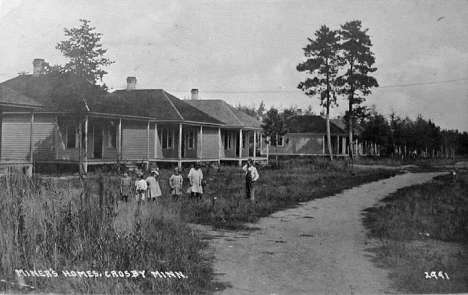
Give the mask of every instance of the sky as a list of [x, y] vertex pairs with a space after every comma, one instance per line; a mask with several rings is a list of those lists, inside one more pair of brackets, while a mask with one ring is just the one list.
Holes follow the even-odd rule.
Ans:
[[[426, 0], [385, 1], [369, 0], [283, 0], [259, 1], [216, 0], [212, 1], [118, 0], [0, 0], [0, 82], [12, 78], [24, 71], [32, 73], [33, 58], [43, 58], [51, 64], [64, 64], [68, 62], [55, 47], [57, 43], [66, 39], [63, 28], [79, 27], [79, 19], [90, 20], [96, 31], [103, 34], [101, 42], [107, 50], [106, 57], [116, 62], [105, 68], [109, 73], [103, 79], [111, 91], [126, 88], [126, 76], [136, 76], [138, 89], [163, 89], [182, 99], [189, 98], [191, 89], [198, 88], [200, 99], [222, 99], [233, 105], [258, 106], [262, 100], [269, 107], [285, 108], [292, 106], [305, 109], [310, 105], [316, 113], [321, 111], [318, 98], [307, 96], [296, 86], [308, 76], [296, 70], [296, 66], [304, 60], [304, 48], [322, 24], [336, 30], [349, 21], [360, 20], [370, 35], [376, 60], [377, 71], [373, 74], [380, 86], [372, 90], [364, 105], [375, 106], [380, 113], [388, 115], [393, 111], [400, 116], [415, 119], [419, 114], [445, 129], [468, 131], [468, 0]], [[346, 99], [340, 98], [338, 107], [332, 109], [332, 116], [342, 115], [347, 107]]]

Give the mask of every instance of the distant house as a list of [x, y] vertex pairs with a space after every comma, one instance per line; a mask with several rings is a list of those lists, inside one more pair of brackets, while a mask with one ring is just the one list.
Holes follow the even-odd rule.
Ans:
[[[57, 110], [51, 98], [57, 81], [51, 75], [40, 75], [43, 60], [37, 58], [34, 62], [34, 73], [30, 75], [21, 75], [0, 84], [3, 89], [11, 89], [6, 101], [14, 95], [23, 99], [21, 103], [2, 109], [3, 126], [1, 156], [3, 161], [13, 161], [12, 151], [24, 148], [29, 132], [25, 132], [25, 124], [30, 124], [33, 136], [31, 148], [21, 154], [14, 155], [15, 159], [31, 164], [61, 163], [77, 165], [81, 161], [86, 172], [89, 165], [145, 163], [149, 166], [151, 162], [173, 162], [180, 166], [183, 162], [204, 161], [219, 161], [219, 151], [218, 147], [220, 128], [225, 124], [163, 90], [158, 89], [144, 90], [135, 89], [136, 79], [132, 77], [127, 78], [127, 89], [116, 91], [97, 101], [87, 104], [84, 97], [83, 105], [86, 109], [85, 116], [79, 123], [71, 119], [70, 113]], [[12, 137], [10, 141], [6, 140], [7, 135]], [[15, 125], [7, 125], [11, 120]], [[9, 134], [17, 135], [16, 139]]]
[[253, 158], [258, 161], [267, 159], [260, 156], [260, 135], [262, 132], [261, 122], [255, 118], [233, 107], [221, 100], [198, 100], [198, 90], [192, 89], [192, 99], [184, 101], [189, 104], [206, 113], [225, 124], [220, 127], [219, 142], [216, 146], [219, 146], [219, 157], [221, 161], [237, 161], [239, 164], [249, 158]]
[[[353, 149], [354, 153], [359, 155], [366, 156], [380, 156], [380, 146], [374, 143], [363, 140], [362, 136], [365, 130], [360, 124], [354, 124], [353, 129], [353, 140], [354, 144]], [[329, 121], [343, 130], [347, 130], [346, 123], [342, 117], [340, 118], [332, 119]]]
[[[285, 135], [276, 139], [276, 146], [262, 146], [261, 154], [266, 156], [267, 152], [271, 155], [292, 155], [315, 156], [323, 156], [328, 155], [327, 137], [326, 126], [326, 121], [324, 117], [313, 115], [296, 115], [285, 120], [285, 125], [288, 131]], [[337, 156], [347, 156], [347, 151], [346, 143], [348, 135], [343, 129], [330, 122], [331, 142], [333, 154]]]

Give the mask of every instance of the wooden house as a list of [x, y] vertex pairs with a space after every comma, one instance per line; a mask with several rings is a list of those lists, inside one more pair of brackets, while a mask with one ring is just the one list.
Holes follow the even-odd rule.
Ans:
[[[262, 145], [261, 152], [262, 155], [290, 155], [313, 156], [324, 156], [328, 155], [328, 151], [326, 125], [326, 120], [322, 116], [310, 115], [296, 115], [285, 120], [285, 124], [288, 131], [285, 135], [272, 140], [273, 144], [269, 146]], [[343, 129], [330, 122], [331, 140], [333, 154], [337, 156], [347, 156], [346, 140], [348, 136]], [[262, 142], [266, 141], [266, 138], [262, 138]]]
[[[353, 150], [354, 154], [364, 156], [380, 156], [380, 146], [372, 142], [367, 141], [362, 139], [362, 136], [365, 130], [362, 126], [358, 124], [354, 124], [353, 131]], [[338, 118], [330, 120], [333, 124], [344, 130], [347, 130], [346, 123], [343, 118]]]
[[220, 161], [231, 162], [235, 161], [240, 164], [250, 158], [259, 161], [266, 160], [266, 158], [261, 156], [259, 152], [260, 148], [260, 135], [262, 132], [261, 122], [255, 118], [233, 107], [221, 100], [199, 100], [195, 88], [192, 92], [192, 99], [184, 101], [224, 123], [220, 128], [219, 135], [219, 141], [216, 145], [219, 149], [219, 157]]
[[[3, 122], [18, 121], [18, 125], [6, 125], [3, 135], [21, 132], [21, 138], [12, 139], [10, 149], [24, 145], [22, 136], [28, 135], [24, 131], [26, 120], [31, 126], [31, 131], [34, 136], [30, 150], [33, 155], [26, 159], [36, 165], [47, 164], [82, 164], [86, 173], [88, 165], [145, 163], [147, 167], [153, 162], [173, 162], [180, 166], [183, 162], [206, 161], [219, 161], [219, 151], [218, 147], [220, 127], [223, 123], [161, 89], [141, 90], [135, 89], [136, 79], [132, 77], [127, 78], [128, 86], [126, 90], [117, 91], [97, 100], [83, 98], [83, 115], [78, 118], [71, 113], [57, 110], [51, 98], [58, 82], [52, 75], [41, 75], [40, 67], [44, 60], [36, 59], [34, 63], [34, 75], [21, 75], [0, 84], [5, 89], [10, 89], [22, 97], [24, 101], [30, 101], [29, 105], [25, 103], [18, 110], [9, 108], [2, 111]], [[2, 159], [8, 159], [7, 154], [2, 145]], [[33, 109], [42, 106], [40, 110]]]
[[148, 154], [149, 161], [168, 162], [176, 162], [180, 165], [185, 162], [203, 161], [208, 162], [219, 162], [218, 140], [220, 127], [223, 123], [196, 108], [161, 89], [133, 89], [129, 86], [128, 89], [115, 91], [106, 98], [100, 106], [96, 106], [94, 110], [100, 113], [107, 112], [107, 113], [124, 114], [138, 118], [146, 117], [145, 123], [134, 121], [124, 123], [121, 128], [122, 136], [122, 146], [121, 154], [123, 160], [128, 161], [136, 160], [143, 154]]

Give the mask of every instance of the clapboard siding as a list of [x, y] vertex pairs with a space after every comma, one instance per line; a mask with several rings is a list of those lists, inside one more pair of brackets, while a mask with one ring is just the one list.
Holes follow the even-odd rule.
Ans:
[[[323, 136], [325, 136], [321, 134], [305, 133], [289, 133], [284, 136], [284, 146], [269, 146], [269, 154], [299, 155], [323, 155]], [[266, 145], [263, 145], [262, 150], [262, 154], [266, 154]]]
[[30, 154], [30, 142], [31, 120], [31, 114], [24, 115], [22, 114], [3, 114], [2, 134], [1, 147], [2, 151], [1, 158], [2, 161], [28, 161]]
[[218, 158], [219, 154], [219, 146], [220, 142], [219, 139], [218, 128], [215, 128], [203, 127], [202, 140], [202, 154], [203, 158]]
[[122, 155], [123, 159], [129, 159], [142, 160], [147, 158], [147, 150], [148, 146], [147, 137], [147, 123], [143, 122], [122, 122]]

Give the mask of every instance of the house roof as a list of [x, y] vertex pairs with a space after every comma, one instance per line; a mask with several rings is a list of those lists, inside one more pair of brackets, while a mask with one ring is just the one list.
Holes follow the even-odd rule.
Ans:
[[[152, 118], [163, 121], [193, 122], [210, 124], [223, 125], [223, 123], [172, 95], [161, 89], [157, 89], [141, 90], [139, 89], [130, 91], [124, 90], [118, 90], [98, 100], [90, 100], [88, 104], [91, 112], [126, 116], [132, 116]], [[29, 97], [44, 105], [47, 110], [54, 111], [58, 110], [52, 99], [52, 94], [59, 85], [67, 82], [67, 80], [61, 80], [59, 75], [41, 75], [37, 76], [29, 75], [21, 75], [4, 82], [0, 84], [13, 89], [24, 96]]]
[[[346, 123], [344, 119], [345, 118], [339, 118], [335, 119], [330, 119], [331, 122], [342, 129], [344, 130], [348, 129], [346, 127]], [[360, 125], [355, 123], [353, 127], [354, 127], [354, 133], [358, 135], [361, 135], [364, 131], [365, 129]]]
[[50, 100], [50, 93], [53, 91], [54, 87], [58, 81], [56, 77], [48, 75], [41, 75], [37, 76], [29, 75], [20, 75], [18, 76], [3, 82], [0, 85], [2, 85], [12, 89], [21, 94], [28, 97], [45, 106], [51, 107], [53, 106]]
[[41, 108], [42, 106], [43, 105], [34, 100], [10, 88], [0, 84], [0, 105], [5, 106], [17, 107], [32, 108]]
[[261, 122], [255, 118], [231, 106], [222, 100], [187, 100], [183, 102], [185, 102], [212, 116], [221, 122], [225, 123], [226, 127], [249, 128], [261, 129]]
[[[326, 133], [326, 119], [320, 116], [312, 115], [303, 115], [301, 116], [292, 116], [285, 120], [285, 124], [287, 129], [288, 129], [288, 133]], [[336, 125], [330, 121], [330, 128], [331, 134], [344, 134], [345, 132], [344, 130]]]
[[171, 94], [161, 89], [137, 89], [133, 90], [118, 90], [110, 94], [106, 97], [90, 105], [92, 112], [119, 114], [154, 118], [163, 121], [185, 121], [221, 125], [225, 125], [218, 120], [179, 99]]

